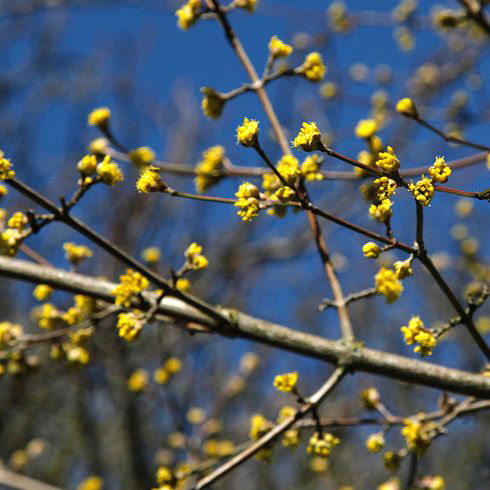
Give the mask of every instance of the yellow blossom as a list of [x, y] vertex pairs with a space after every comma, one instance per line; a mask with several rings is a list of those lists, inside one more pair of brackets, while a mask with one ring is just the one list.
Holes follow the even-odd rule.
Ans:
[[257, 3], [258, 0], [234, 0], [234, 2], [233, 2], [236, 6], [244, 9], [247, 10], [252, 13], [255, 10]]
[[221, 146], [213, 146], [202, 153], [203, 158], [197, 165], [195, 169], [196, 176], [195, 180], [196, 190], [200, 193], [204, 192], [217, 182], [222, 176], [222, 171], [221, 171], [224, 155], [224, 148]]
[[0, 348], [4, 349], [4, 348], [8, 347], [14, 343], [16, 339], [23, 335], [23, 329], [22, 325], [9, 322], [0, 322]]
[[95, 155], [86, 155], [77, 163], [77, 168], [81, 174], [85, 176], [88, 175], [95, 173], [97, 165], [97, 160]]
[[171, 357], [166, 360], [164, 364], [164, 368], [170, 373], [173, 374], [177, 374], [182, 368], [182, 362], [179, 358], [175, 357]]
[[155, 159], [155, 152], [150, 148], [146, 146], [142, 146], [128, 152], [128, 156], [131, 162], [135, 165], [139, 167], [143, 167], [152, 163]]
[[370, 258], [378, 258], [380, 254], [381, 251], [379, 247], [376, 243], [372, 242], [368, 242], [363, 245], [362, 250], [365, 257]]
[[380, 395], [378, 391], [375, 387], [369, 387], [361, 392], [360, 399], [362, 406], [368, 410], [374, 410], [378, 407], [380, 400]]
[[77, 486], [76, 490], [102, 490], [103, 486], [103, 479], [98, 476], [92, 475], [87, 478]]
[[104, 158], [104, 160], [97, 165], [96, 170], [97, 174], [103, 183], [113, 186], [118, 182], [123, 181], [123, 176], [122, 172], [117, 163], [111, 161], [111, 157], [107, 154]]
[[160, 368], [155, 369], [153, 373], [153, 380], [158, 384], [165, 384], [170, 379], [170, 375], [169, 374], [164, 368], [160, 367]]
[[317, 155], [310, 155], [305, 159], [301, 165], [301, 172], [306, 181], [318, 181], [323, 180], [323, 176], [320, 172], [320, 157]]
[[284, 155], [279, 161], [276, 168], [279, 173], [283, 178], [289, 185], [294, 185], [297, 179], [301, 174], [298, 160], [294, 156], [290, 155]]
[[176, 11], [176, 15], [178, 19], [177, 23], [179, 28], [186, 30], [197, 21], [201, 8], [201, 0], [188, 0], [187, 3], [180, 8]]
[[177, 280], [175, 286], [179, 291], [184, 292], [188, 292], [190, 289], [190, 285], [191, 285], [190, 281], [186, 278], [180, 278], [178, 279]]
[[388, 146], [386, 152], [380, 152], [377, 159], [375, 163], [378, 167], [387, 172], [394, 172], [398, 170], [400, 166], [400, 163], [395, 154], [392, 147]]
[[144, 167], [136, 184], [136, 187], [139, 192], [147, 193], [152, 192], [157, 192], [162, 190], [166, 187], [160, 177], [158, 172], [160, 168], [153, 166], [149, 165]]
[[159, 248], [157, 247], [149, 247], [144, 249], [142, 253], [142, 257], [145, 262], [153, 264], [158, 262], [160, 259], [161, 253]]
[[256, 144], [259, 130], [258, 127], [258, 121], [254, 120], [249, 120], [246, 116], [242, 125], [237, 128], [237, 142], [241, 144], [246, 147], [254, 146]]
[[399, 279], [404, 279], [407, 277], [412, 275], [413, 273], [411, 266], [412, 259], [410, 258], [404, 261], [396, 261], [394, 264], [396, 275]]
[[137, 312], [131, 312], [125, 313], [120, 313], [117, 317], [117, 328], [119, 332], [119, 337], [121, 337], [128, 342], [131, 342], [137, 338], [138, 338], [143, 328], [143, 320], [141, 315]]
[[331, 450], [340, 443], [340, 439], [336, 438], [336, 437], [329, 433], [320, 434], [316, 431], [309, 440], [307, 452], [321, 457], [326, 458], [330, 455]]
[[274, 385], [279, 391], [286, 392], [290, 392], [294, 390], [296, 386], [299, 376], [298, 372], [292, 372], [284, 374], [280, 375], [277, 375], [274, 380]]
[[435, 163], [428, 169], [429, 174], [434, 182], [443, 183], [447, 182], [448, 178], [451, 174], [452, 170], [445, 162], [444, 157], [436, 157]]
[[197, 407], [193, 407], [188, 410], [186, 415], [187, 419], [190, 423], [194, 425], [198, 425], [202, 423], [205, 419], [206, 415], [205, 411], [201, 408]]
[[18, 211], [13, 213], [13, 214], [8, 221], [8, 227], [14, 229], [22, 230], [27, 225], [28, 221], [27, 216], [22, 213], [23, 212]]
[[417, 110], [415, 105], [411, 99], [409, 98], [402, 98], [397, 102], [396, 107], [396, 111], [408, 117], [410, 117], [417, 118], [418, 116]]
[[240, 208], [237, 214], [245, 221], [250, 221], [258, 215], [260, 208], [259, 204], [259, 200], [260, 196], [258, 188], [254, 185], [248, 182], [244, 182], [244, 183], [240, 185], [236, 195], [239, 199], [234, 205]]
[[108, 139], [103, 137], [99, 137], [91, 141], [89, 145], [88, 149], [91, 154], [103, 156], [106, 154], [109, 147], [109, 141]]
[[44, 329], [51, 330], [56, 326], [56, 322], [61, 318], [61, 313], [52, 303], [46, 303], [35, 309], [33, 316], [37, 319], [39, 327]]
[[385, 199], [379, 204], [372, 204], [369, 209], [369, 213], [372, 218], [377, 221], [382, 222], [386, 222], [392, 215], [392, 203], [389, 199]]
[[0, 198], [6, 196], [8, 194], [8, 190], [4, 185], [0, 185]]
[[173, 482], [174, 476], [172, 473], [172, 471], [168, 468], [164, 466], [160, 466], [157, 470], [156, 475], [156, 479], [158, 484], [160, 485], [164, 485], [164, 484]]
[[44, 284], [40, 284], [35, 287], [35, 288], [33, 292], [33, 296], [39, 301], [43, 301], [49, 298], [53, 292], [53, 288], [48, 285]]
[[360, 120], [355, 129], [355, 133], [358, 138], [368, 139], [372, 137], [378, 129], [376, 121], [372, 119]]
[[439, 475], [435, 476], [428, 476], [424, 477], [421, 481], [421, 485], [422, 484], [424, 489], [429, 490], [443, 490], [446, 488], [445, 485], [445, 481], [443, 477]]
[[409, 189], [412, 193], [417, 201], [424, 206], [428, 206], [433, 198], [434, 192], [434, 187], [431, 179], [429, 179], [426, 177], [422, 176], [422, 179], [416, 182], [416, 184], [410, 183], [409, 185]]
[[66, 242], [63, 246], [67, 260], [72, 264], [77, 265], [83, 260], [92, 256], [93, 252], [85, 245], [77, 245], [71, 242]]
[[15, 255], [22, 241], [26, 237], [26, 232], [22, 232], [21, 230], [13, 228], [8, 228], [4, 231], [0, 233], [0, 251], [2, 255], [6, 255], [11, 256]]
[[4, 180], [15, 177], [15, 172], [11, 169], [12, 165], [9, 159], [4, 158], [4, 153], [1, 149], [0, 152], [0, 180]]
[[138, 369], [133, 372], [128, 381], [128, 388], [130, 391], [137, 392], [143, 391], [148, 384], [149, 380], [149, 376], [147, 371], [143, 369]]
[[208, 265], [208, 259], [201, 254], [202, 250], [202, 246], [198, 245], [195, 241], [189, 245], [189, 246], [184, 253], [185, 258], [187, 267], [194, 270], [198, 270], [206, 268]]
[[280, 40], [276, 35], [273, 35], [270, 41], [268, 46], [270, 54], [273, 58], [286, 57], [290, 55], [294, 49], [289, 45]]
[[420, 344], [415, 347], [414, 352], [418, 352], [421, 356], [431, 355], [437, 341], [435, 337], [431, 331], [425, 328], [423, 323], [419, 316], [412, 316], [407, 326], [401, 327], [401, 330], [404, 335], [404, 339], [407, 345], [411, 345], [415, 343]]
[[437, 426], [434, 422], [424, 421], [418, 417], [416, 418], [408, 418], [403, 421], [404, 425], [400, 433], [404, 436], [407, 445], [409, 449], [423, 451], [430, 443], [432, 439], [437, 433]]
[[115, 297], [115, 303], [120, 306], [129, 307], [131, 303], [131, 299], [137, 294], [148, 287], [149, 285], [148, 279], [138, 272], [128, 268], [126, 273], [120, 276], [120, 282], [112, 292]]
[[313, 151], [321, 147], [321, 134], [314, 122], [306, 123], [308, 122], [303, 122], [300, 130], [293, 142], [293, 147], [301, 147], [305, 151]]
[[317, 52], [313, 52], [307, 55], [304, 62], [299, 69], [299, 72], [306, 78], [311, 81], [316, 82], [321, 81], [324, 77], [327, 70], [323, 62], [322, 56]]
[[366, 446], [369, 451], [373, 453], [377, 453], [381, 451], [383, 448], [385, 444], [384, 434], [382, 432], [378, 432], [380, 433], [371, 434], [366, 441]]
[[222, 112], [224, 105], [226, 101], [220, 94], [213, 89], [209, 87], [202, 87], [201, 90], [203, 97], [201, 105], [204, 115], [211, 119], [215, 119], [219, 118]]
[[251, 417], [251, 426], [249, 434], [250, 439], [255, 441], [261, 437], [268, 432], [271, 427], [271, 423], [260, 414], [257, 414]]
[[397, 184], [394, 180], [389, 178], [383, 175], [382, 177], [375, 179], [372, 184], [376, 194], [377, 199], [381, 202], [386, 199], [387, 199], [396, 193]]
[[96, 109], [89, 113], [87, 121], [89, 126], [96, 126], [100, 128], [106, 128], [111, 117], [111, 112], [109, 108], [105, 107], [101, 107]]
[[381, 267], [379, 271], [375, 276], [375, 286], [378, 293], [384, 295], [388, 303], [391, 303], [398, 299], [404, 289], [402, 284], [396, 275], [394, 271], [385, 267]]
[[76, 363], [84, 365], [88, 364], [90, 360], [90, 356], [88, 350], [81, 346], [74, 345], [70, 343], [63, 343], [63, 348], [65, 352], [67, 360], [72, 363]]

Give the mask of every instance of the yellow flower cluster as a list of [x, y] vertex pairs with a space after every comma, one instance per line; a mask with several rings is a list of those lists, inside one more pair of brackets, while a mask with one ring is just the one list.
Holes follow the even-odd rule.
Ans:
[[318, 181], [323, 180], [323, 176], [320, 172], [320, 157], [317, 155], [310, 155], [305, 159], [301, 165], [301, 172], [303, 176], [306, 181]]
[[235, 451], [235, 447], [234, 443], [230, 440], [224, 440], [220, 441], [215, 439], [208, 439], [204, 444], [203, 449], [206, 455], [211, 458], [223, 458], [231, 455]]
[[307, 79], [314, 82], [322, 81], [326, 73], [326, 67], [323, 62], [322, 56], [317, 52], [312, 52], [306, 56], [305, 60], [299, 69], [299, 72]]
[[254, 146], [256, 144], [259, 130], [258, 125], [258, 121], [254, 120], [249, 120], [246, 116], [242, 125], [237, 128], [237, 142], [241, 144], [246, 147]]
[[168, 382], [171, 377], [181, 371], [182, 367], [182, 362], [179, 358], [171, 357], [166, 360], [164, 364], [153, 372], [153, 380], [157, 383], [162, 385]]
[[360, 120], [355, 129], [355, 133], [358, 138], [369, 139], [374, 136], [378, 128], [375, 120], [373, 119]]
[[234, 2], [233, 2], [236, 6], [244, 9], [247, 10], [252, 13], [255, 10], [257, 3], [258, 0], [234, 0]]
[[77, 163], [77, 168], [82, 175], [85, 176], [91, 175], [96, 172], [97, 164], [97, 159], [95, 155], [86, 155]]
[[271, 427], [271, 423], [261, 414], [257, 414], [251, 417], [251, 426], [249, 434], [250, 439], [254, 441], [258, 439], [268, 432]]
[[369, 211], [370, 216], [375, 220], [383, 223], [387, 221], [392, 215], [392, 207], [393, 203], [388, 199], [384, 199], [381, 203], [377, 204], [371, 204]]
[[448, 178], [451, 174], [452, 170], [445, 162], [444, 157], [436, 157], [435, 162], [428, 170], [431, 177], [434, 182], [443, 183], [447, 182]]
[[380, 248], [379, 247], [376, 243], [372, 242], [368, 242], [363, 245], [362, 250], [363, 253], [365, 257], [370, 258], [378, 258], [381, 252]]
[[336, 437], [329, 433], [321, 434], [316, 431], [309, 440], [307, 448], [307, 452], [321, 457], [326, 459], [330, 454], [331, 450], [340, 443], [340, 439], [336, 438]]
[[203, 95], [202, 103], [201, 104], [202, 110], [205, 116], [212, 119], [216, 119], [220, 117], [226, 100], [217, 92], [213, 89], [209, 87], [202, 87], [201, 92]]
[[22, 325], [9, 322], [0, 322], [0, 348], [4, 349], [12, 345], [15, 341], [17, 339], [23, 335], [23, 329]]
[[145, 370], [140, 368], [133, 372], [128, 380], [128, 389], [133, 392], [140, 392], [145, 389], [149, 382], [149, 373]]
[[[300, 438], [300, 429], [290, 429], [285, 432], [283, 436], [282, 443], [284, 447], [294, 447], [298, 445]], [[277, 420], [277, 423], [281, 423], [286, 419], [290, 417], [294, 417], [296, 415], [296, 411], [293, 407], [285, 406], [280, 409]]]
[[400, 166], [400, 163], [396, 156], [392, 147], [388, 146], [386, 152], [380, 152], [377, 159], [375, 163], [378, 167], [387, 172], [394, 172], [398, 170]]
[[366, 446], [369, 451], [373, 453], [377, 453], [381, 451], [383, 448], [385, 444], [385, 440], [384, 435], [382, 432], [378, 432], [380, 433], [371, 434], [366, 441]]
[[377, 199], [381, 202], [386, 199], [390, 198], [392, 195], [396, 193], [397, 184], [394, 180], [384, 176], [381, 177], [374, 180], [372, 185], [374, 190], [376, 194]]
[[260, 195], [257, 187], [249, 182], [245, 182], [240, 185], [236, 195], [238, 201], [233, 205], [241, 209], [236, 213], [245, 221], [250, 221], [258, 215], [260, 209], [259, 202]]
[[7, 223], [8, 227], [13, 229], [22, 230], [24, 229], [28, 222], [27, 216], [22, 213], [23, 212], [17, 211], [12, 214]]
[[179, 28], [186, 30], [197, 21], [201, 8], [201, 0], [188, 0], [187, 3], [176, 11], [176, 15], [178, 19], [177, 23]]
[[155, 159], [155, 153], [150, 147], [142, 146], [128, 152], [128, 156], [131, 162], [138, 167], [143, 167], [151, 164]]
[[88, 148], [90, 153], [96, 155], [100, 156], [104, 156], [106, 154], [109, 147], [109, 142], [108, 138], [100, 137], [95, 139], [90, 142]]
[[416, 182], [416, 184], [410, 183], [409, 185], [409, 189], [412, 193], [417, 201], [424, 206], [428, 206], [433, 198], [434, 192], [434, 187], [431, 179], [426, 177], [422, 176], [422, 179]]
[[197, 244], [198, 243], [194, 242], [189, 245], [184, 254], [186, 261], [186, 265], [189, 269], [198, 270], [205, 269], [208, 265], [208, 260], [202, 253], [202, 246]]
[[123, 175], [121, 170], [119, 166], [115, 162], [111, 161], [111, 157], [108, 155], [106, 155], [103, 160], [103, 161], [98, 164], [96, 168], [96, 172], [99, 177], [101, 181], [108, 185], [114, 186], [118, 182], [123, 181]]
[[401, 327], [401, 330], [404, 335], [404, 339], [407, 345], [411, 345], [415, 343], [419, 344], [414, 348], [414, 352], [419, 353], [423, 356], [431, 355], [433, 350], [436, 345], [436, 339], [432, 332], [424, 327], [423, 323], [419, 316], [413, 316], [409, 321], [408, 326]]
[[9, 159], [8, 159], [4, 157], [4, 152], [0, 150], [0, 180], [4, 180], [15, 177], [15, 173], [12, 169], [12, 165]]
[[413, 275], [413, 269], [412, 271], [411, 265], [413, 258], [414, 257], [411, 257], [404, 261], [397, 261], [394, 263], [395, 271], [396, 275], [398, 279], [404, 279], [409, 276]]
[[138, 191], [143, 193], [156, 192], [163, 190], [166, 186], [161, 179], [159, 173], [159, 168], [155, 166], [150, 165], [144, 167], [136, 183], [136, 187]]
[[76, 490], [102, 490], [103, 486], [103, 480], [99, 476], [93, 475], [87, 478], [77, 486]]
[[77, 245], [71, 242], [66, 242], [63, 246], [67, 260], [72, 264], [77, 265], [83, 260], [92, 256], [93, 252], [87, 246], [83, 245]]
[[143, 327], [144, 323], [143, 315], [137, 310], [129, 312], [124, 312], [119, 314], [117, 322], [118, 334], [119, 336], [128, 342], [131, 342], [136, 339], [139, 335]]
[[381, 267], [379, 271], [375, 276], [375, 286], [378, 293], [383, 295], [388, 303], [391, 303], [398, 299], [403, 291], [403, 286], [401, 282], [398, 278], [396, 273], [392, 270], [385, 267]]
[[374, 410], [378, 407], [380, 400], [380, 395], [378, 391], [375, 387], [370, 387], [365, 389], [361, 392], [360, 397], [361, 404], [365, 409], [370, 410]]
[[396, 111], [408, 117], [410, 117], [417, 118], [418, 116], [417, 110], [415, 105], [413, 101], [409, 98], [402, 98], [397, 102], [396, 107]]
[[303, 122], [300, 130], [298, 134], [292, 143], [294, 147], [300, 147], [306, 152], [313, 151], [317, 149], [321, 146], [321, 134], [319, 130], [314, 122], [306, 123], [308, 122]]
[[142, 253], [142, 257], [144, 261], [150, 264], [154, 264], [158, 262], [160, 259], [161, 253], [159, 248], [157, 247], [149, 247], [144, 249]]
[[280, 40], [277, 36], [273, 35], [271, 39], [268, 46], [270, 54], [272, 58], [286, 57], [290, 55], [294, 49], [289, 45]]
[[223, 146], [213, 146], [204, 151], [202, 154], [203, 159], [198, 163], [195, 169], [196, 177], [194, 180], [197, 192], [202, 193], [204, 192], [217, 182], [221, 178], [222, 174], [221, 169], [225, 152]]
[[74, 306], [70, 307], [62, 316], [63, 321], [64, 321], [69, 325], [74, 325], [87, 317], [92, 313], [95, 307], [95, 300], [89, 296], [79, 295], [74, 295]]
[[149, 286], [149, 280], [140, 273], [128, 268], [126, 273], [120, 276], [120, 284], [117, 285], [112, 292], [115, 297], [115, 303], [120, 306], [129, 307], [131, 303], [131, 299]]
[[403, 420], [404, 426], [401, 430], [401, 434], [405, 438], [408, 448], [412, 450], [424, 450], [430, 443], [432, 439], [437, 433], [437, 426], [434, 422], [424, 421], [419, 418], [412, 418]]
[[49, 298], [53, 292], [53, 288], [48, 285], [44, 284], [40, 284], [35, 287], [35, 288], [33, 292], [33, 295], [35, 299], [39, 301], [43, 301]]
[[177, 289], [182, 292], [188, 292], [190, 289], [191, 285], [190, 281], [186, 278], [178, 278], [175, 285], [176, 289]]
[[55, 328], [56, 324], [61, 318], [62, 313], [51, 303], [46, 303], [35, 309], [34, 308], [33, 317], [37, 319], [39, 327], [47, 330], [51, 330]]
[[287, 373], [280, 375], [275, 376], [274, 385], [278, 391], [286, 392], [290, 392], [294, 390], [296, 386], [299, 376], [298, 372], [290, 372], [292, 373]]
[[106, 128], [111, 117], [111, 112], [109, 108], [105, 107], [101, 107], [94, 110], [89, 113], [87, 121], [89, 126], [96, 126], [100, 128]]
[[298, 177], [301, 176], [301, 172], [298, 160], [294, 156], [290, 155], [284, 155], [279, 161], [276, 168], [279, 173], [288, 184], [289, 185], [294, 185]]
[[0, 233], [0, 254], [3, 255], [13, 256], [17, 253], [18, 248], [22, 241], [29, 233], [29, 231], [22, 231], [17, 228], [8, 228], [4, 231]]

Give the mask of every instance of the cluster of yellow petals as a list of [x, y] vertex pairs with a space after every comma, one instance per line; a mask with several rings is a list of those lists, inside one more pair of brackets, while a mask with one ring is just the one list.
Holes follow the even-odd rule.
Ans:
[[203, 193], [218, 181], [222, 175], [221, 169], [225, 152], [224, 148], [221, 146], [213, 146], [204, 151], [202, 154], [203, 159], [198, 163], [195, 169], [196, 177], [194, 181], [195, 183], [196, 189], [199, 193]]
[[286, 373], [281, 375], [277, 375], [274, 380], [274, 385], [278, 391], [286, 392], [290, 392], [294, 390], [296, 386], [299, 376], [298, 372], [292, 372], [290, 373]]
[[369, 451], [373, 453], [377, 453], [381, 451], [383, 448], [385, 444], [385, 440], [384, 435], [382, 432], [378, 432], [380, 433], [371, 434], [366, 441], [366, 446]]
[[5, 158], [4, 156], [4, 152], [0, 150], [0, 180], [5, 180], [9, 178], [13, 178], [15, 176], [15, 172], [12, 169], [12, 165], [9, 159]]
[[372, 242], [368, 242], [363, 245], [362, 250], [363, 253], [365, 257], [370, 258], [378, 258], [381, 252], [380, 248], [379, 247], [376, 243]]
[[259, 189], [254, 185], [249, 182], [245, 182], [240, 185], [238, 190], [235, 195], [238, 197], [238, 201], [233, 205], [241, 209], [236, 213], [245, 221], [250, 221], [258, 215], [260, 209], [259, 200], [260, 196]]
[[448, 178], [451, 174], [452, 170], [445, 162], [444, 157], [436, 157], [434, 164], [428, 169], [428, 172], [434, 182], [443, 183], [447, 182]]
[[91, 175], [96, 172], [97, 164], [97, 159], [95, 155], [86, 155], [77, 163], [77, 168], [80, 173], [85, 176]]
[[238, 7], [242, 8], [252, 13], [253, 12], [255, 11], [258, 0], [234, 0], [234, 5]]
[[312, 52], [306, 56], [305, 60], [299, 69], [301, 74], [307, 79], [314, 82], [318, 82], [323, 80], [327, 70], [325, 66], [321, 55], [317, 52]]
[[378, 157], [375, 163], [378, 167], [387, 172], [394, 172], [398, 170], [400, 166], [400, 163], [396, 156], [392, 147], [388, 146], [386, 152], [379, 152]]
[[271, 39], [268, 46], [270, 54], [273, 58], [283, 57], [287, 57], [291, 54], [293, 50], [292, 46], [289, 45], [280, 40], [277, 36], [273, 35]]
[[422, 179], [416, 182], [415, 184], [411, 183], [409, 185], [409, 189], [412, 193], [417, 201], [424, 206], [428, 206], [433, 198], [434, 192], [434, 188], [432, 180], [426, 177], [422, 176]]
[[407, 446], [412, 450], [423, 450], [429, 445], [432, 439], [437, 433], [437, 425], [433, 422], [420, 420], [422, 418], [408, 418], [403, 421], [404, 426], [401, 430], [401, 434], [405, 439]]
[[184, 254], [186, 261], [186, 266], [191, 269], [196, 270], [200, 270], [206, 268], [208, 265], [208, 260], [202, 253], [202, 246], [197, 244], [198, 243], [194, 242], [189, 245]]
[[306, 152], [313, 151], [317, 149], [321, 146], [321, 134], [319, 130], [314, 122], [306, 123], [308, 122], [303, 122], [300, 130], [298, 134], [292, 142], [294, 147], [300, 147]]
[[392, 207], [393, 203], [388, 199], [384, 199], [381, 203], [377, 204], [371, 204], [369, 211], [370, 216], [375, 220], [383, 223], [387, 221], [392, 215]]
[[315, 432], [309, 440], [307, 448], [307, 452], [321, 457], [326, 459], [330, 454], [332, 449], [340, 443], [340, 439], [336, 437], [329, 433], [322, 434]]
[[377, 200], [381, 202], [386, 199], [390, 198], [392, 195], [396, 193], [397, 185], [395, 181], [385, 176], [381, 176], [383, 177], [378, 178], [373, 181], [373, 188], [376, 194]]
[[254, 120], [250, 120], [245, 116], [242, 126], [241, 124], [237, 129], [237, 142], [241, 144], [246, 147], [254, 146], [257, 141], [258, 134], [259, 130], [258, 125], [259, 125], [258, 121]]
[[152, 163], [155, 159], [155, 153], [150, 147], [142, 146], [128, 152], [128, 156], [131, 162], [138, 167], [143, 167]]
[[358, 138], [368, 139], [374, 136], [378, 128], [376, 121], [373, 119], [360, 120], [355, 129], [355, 133]]
[[129, 312], [124, 312], [119, 314], [117, 322], [118, 334], [119, 336], [128, 342], [132, 342], [134, 340], [139, 336], [144, 324], [143, 315], [137, 310]]
[[305, 159], [301, 165], [301, 172], [303, 176], [306, 181], [318, 181], [323, 180], [323, 176], [320, 172], [320, 157], [317, 155], [310, 155]]
[[398, 299], [403, 291], [403, 286], [401, 282], [397, 276], [396, 272], [391, 269], [382, 266], [375, 276], [375, 286], [378, 293], [383, 295], [388, 303], [391, 303]]
[[136, 187], [138, 191], [143, 193], [156, 192], [163, 190], [166, 187], [161, 178], [159, 174], [159, 168], [155, 166], [150, 165], [144, 167], [136, 183]]
[[96, 109], [95, 109], [89, 113], [87, 120], [88, 126], [96, 126], [100, 128], [106, 128], [111, 117], [111, 112], [109, 108], [105, 107], [101, 107]]
[[210, 87], [204, 87], [200, 89], [203, 96], [202, 102], [201, 104], [202, 110], [205, 116], [211, 119], [215, 119], [219, 118], [222, 112], [224, 105], [226, 101], [220, 94]]
[[129, 307], [131, 303], [131, 299], [149, 286], [149, 280], [140, 273], [128, 268], [126, 273], [120, 276], [120, 282], [111, 293], [115, 296], [115, 303], [120, 306]]
[[66, 242], [63, 246], [67, 260], [74, 265], [78, 265], [82, 261], [87, 258], [92, 257], [93, 253], [91, 249], [84, 245], [77, 245], [72, 242]]
[[180, 8], [176, 12], [177, 20], [177, 24], [180, 29], [186, 30], [196, 22], [199, 16], [201, 8], [201, 0], [188, 0], [187, 3]]
[[108, 155], [106, 155], [103, 160], [103, 161], [98, 164], [96, 168], [96, 172], [101, 181], [108, 185], [114, 186], [117, 182], [123, 181], [123, 175], [121, 170], [119, 166], [115, 162], [111, 161], [111, 157]]
[[409, 98], [402, 98], [397, 102], [396, 107], [396, 111], [408, 117], [414, 117], [414, 118], [418, 117], [418, 115], [416, 107], [413, 101]]
[[437, 342], [433, 333], [429, 330], [425, 328], [423, 323], [419, 316], [413, 316], [409, 321], [408, 326], [401, 327], [401, 330], [404, 335], [404, 339], [407, 345], [418, 344], [413, 351], [421, 354], [422, 356], [431, 355], [434, 348]]
[[6, 348], [13, 344], [18, 338], [22, 336], [23, 332], [23, 328], [22, 325], [9, 322], [0, 322], [0, 348]]

